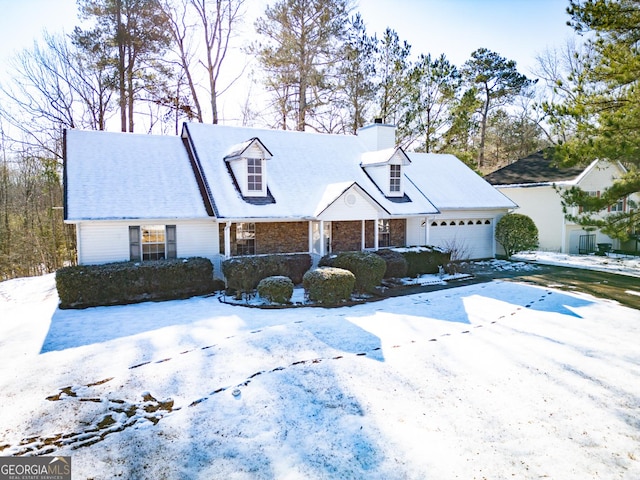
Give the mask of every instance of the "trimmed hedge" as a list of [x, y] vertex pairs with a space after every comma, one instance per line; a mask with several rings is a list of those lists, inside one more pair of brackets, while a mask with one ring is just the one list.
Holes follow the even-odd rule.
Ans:
[[451, 261], [451, 252], [447, 252], [435, 247], [411, 247], [413, 248], [396, 249], [396, 251], [402, 254], [407, 262], [407, 276], [414, 277], [424, 274], [439, 273], [439, 266], [447, 267]]
[[273, 255], [247, 256], [235, 257], [222, 261], [222, 270], [226, 280], [228, 289], [236, 292], [247, 293], [254, 291], [262, 279], [272, 276], [286, 276], [295, 284], [302, 283], [303, 275], [311, 266], [312, 262], [310, 254], [275, 254]]
[[515, 213], [509, 213], [500, 218], [496, 226], [495, 236], [497, 242], [501, 244], [505, 252], [507, 258], [510, 258], [513, 254], [524, 251], [533, 250], [537, 248], [539, 243], [538, 237], [539, 233], [534, 221], [529, 217], [523, 214]]
[[403, 278], [407, 276], [408, 266], [407, 261], [402, 254], [396, 251], [388, 249], [385, 249], [374, 252], [386, 262], [386, 269], [383, 278], [389, 279], [390, 278]]
[[381, 257], [372, 252], [360, 251], [353, 251], [351, 252], [341, 252], [337, 254], [331, 254], [324, 257], [319, 261], [319, 267], [328, 266], [348, 270], [355, 275], [355, 290], [360, 293], [371, 292], [381, 283], [386, 269], [386, 263]]
[[60, 301], [60, 308], [83, 308], [95, 306], [103, 306], [185, 298], [211, 293], [217, 288], [213, 278], [213, 267], [211, 261], [205, 258], [194, 257], [186, 259], [176, 259], [142, 262], [121, 262], [102, 265], [82, 265], [60, 268], [56, 273], [56, 285]]
[[331, 267], [323, 267], [307, 271], [303, 278], [303, 285], [309, 300], [328, 305], [334, 305], [351, 299], [351, 293], [356, 282], [356, 278], [354, 274], [348, 270]]
[[273, 276], [262, 279], [258, 284], [257, 289], [259, 296], [271, 303], [285, 304], [290, 302], [294, 288], [293, 282], [287, 276]]

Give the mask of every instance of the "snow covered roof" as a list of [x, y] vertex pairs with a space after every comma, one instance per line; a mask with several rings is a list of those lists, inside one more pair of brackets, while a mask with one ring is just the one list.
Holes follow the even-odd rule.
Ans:
[[391, 160], [396, 159], [402, 165], [407, 165], [411, 163], [410, 160], [402, 148], [399, 147], [395, 148], [391, 148], [375, 151], [364, 152], [361, 157], [361, 166], [374, 166], [386, 164], [391, 162]]
[[[223, 158], [226, 160], [230, 160], [243, 157], [248, 158], [271, 158], [271, 153], [258, 138], [253, 138], [244, 142], [231, 146]], [[256, 157], [251, 152], [252, 145], [256, 146], [262, 157]]]
[[90, 220], [208, 218], [187, 153], [180, 137], [96, 131], [66, 130], [65, 172], [65, 219], [69, 221]]
[[[213, 215], [221, 219], [314, 219], [353, 185], [366, 194], [361, 197], [369, 206], [369, 215], [398, 216], [428, 215], [451, 209], [481, 209], [514, 208], [515, 204], [452, 155], [406, 153], [400, 148], [389, 148], [374, 152], [357, 136], [261, 129], [194, 123], [185, 123], [181, 137], [68, 130], [65, 157], [66, 221], [144, 218], [208, 218]], [[243, 169], [232, 169], [228, 161], [256, 155], [271, 159], [264, 172], [267, 198], [243, 196], [239, 186], [240, 178], [234, 178]], [[403, 197], [389, 198], [364, 168], [392, 160], [403, 163]]]
[[410, 166], [404, 169], [406, 177], [424, 194], [426, 198], [440, 210], [479, 209], [509, 209], [518, 207], [511, 200], [492, 186], [455, 156], [447, 154], [408, 153], [412, 162]]
[[[421, 192], [412, 185], [407, 185], [405, 192], [412, 202], [398, 203], [386, 198], [360, 165], [362, 155], [367, 150], [355, 135], [337, 135], [192, 123], [186, 123], [183, 134], [191, 138], [205, 177], [207, 178], [219, 218], [299, 218], [312, 219], [327, 204], [327, 186], [357, 183], [372, 199], [391, 215], [415, 215], [437, 213], [437, 207], [428, 201]], [[267, 173], [267, 184], [275, 202], [260, 205], [245, 201], [235, 185], [230, 173], [223, 160], [231, 145], [241, 144], [252, 138], [259, 138], [272, 154]]]

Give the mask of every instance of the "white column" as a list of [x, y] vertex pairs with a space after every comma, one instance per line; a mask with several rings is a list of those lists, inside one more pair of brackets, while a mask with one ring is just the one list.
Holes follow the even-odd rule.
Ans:
[[313, 222], [309, 220], [308, 225], [308, 253], [313, 253]]
[[231, 238], [230, 231], [232, 223], [230, 222], [226, 222], [224, 229], [224, 245], [225, 257], [227, 258], [231, 257]]
[[366, 221], [362, 219], [361, 224], [361, 250], [364, 251], [366, 247], [366, 242], [365, 240], [366, 236], [366, 232], [365, 225]]
[[322, 257], [326, 254], [325, 249], [326, 241], [324, 233], [324, 220], [320, 220], [319, 224], [320, 234], [320, 256]]

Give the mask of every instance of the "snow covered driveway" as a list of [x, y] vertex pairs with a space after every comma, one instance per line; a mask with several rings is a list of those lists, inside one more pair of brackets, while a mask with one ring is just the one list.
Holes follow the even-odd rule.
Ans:
[[399, 479], [639, 479], [640, 475], [640, 313], [613, 302], [509, 282], [500, 281], [395, 298], [352, 307], [264, 310], [222, 304], [215, 297], [73, 311], [59, 311], [51, 277], [0, 283], [0, 392], [0, 447], [2, 455], [27, 454], [71, 455], [74, 478], [255, 479], [332, 479], [336, 478]]

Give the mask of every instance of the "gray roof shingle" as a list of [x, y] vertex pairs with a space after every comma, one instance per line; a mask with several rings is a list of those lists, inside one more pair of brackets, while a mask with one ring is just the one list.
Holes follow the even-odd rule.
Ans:
[[554, 165], [553, 161], [545, 156], [543, 151], [538, 151], [509, 165], [484, 176], [485, 180], [494, 186], [503, 185], [535, 184], [561, 182], [574, 180], [585, 170], [586, 166], [579, 166], [560, 168]]

